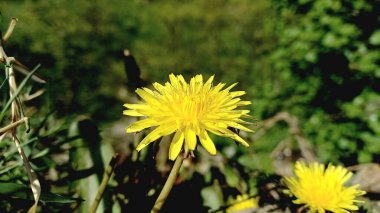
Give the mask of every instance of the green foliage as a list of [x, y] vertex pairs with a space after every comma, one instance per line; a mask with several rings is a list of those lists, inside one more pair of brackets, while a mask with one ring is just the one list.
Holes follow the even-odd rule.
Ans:
[[[125, 47], [133, 53], [141, 69], [142, 77], [149, 82], [165, 82], [169, 73], [179, 73], [188, 77], [201, 73], [207, 76], [215, 75], [216, 79], [230, 84], [239, 81], [237, 89], [247, 91], [246, 99], [252, 99], [251, 113], [262, 122], [280, 112], [287, 112], [297, 118], [302, 136], [309, 140], [320, 161], [325, 162], [341, 163], [347, 166], [360, 163], [377, 162], [380, 158], [380, 94], [380, 21], [378, 15], [380, 5], [378, 1], [352, 0], [307, 0], [289, 1], [242, 0], [146, 1], [141, 0], [125, 1], [65, 1], [61, 0], [11, 1], [0, 1], [2, 13], [1, 29], [5, 29], [10, 17], [16, 17], [20, 20], [6, 48], [16, 57], [31, 67], [41, 63], [42, 67], [39, 73], [48, 78], [47, 93], [42, 100], [28, 103], [27, 107], [34, 112], [39, 109], [31, 121], [33, 135], [22, 134], [23, 145], [39, 173], [43, 174], [54, 171], [67, 182], [52, 181], [47, 183], [54, 193], [84, 197], [86, 193], [78, 195], [78, 189], [85, 191], [89, 175], [96, 174], [99, 180], [103, 168], [89, 168], [87, 162], [104, 163], [99, 152], [111, 143], [115, 146], [133, 146], [132, 135], [101, 138], [98, 130], [81, 136], [73, 124], [85, 116], [93, 119], [98, 127], [107, 135], [111, 134], [109, 129], [118, 127], [114, 122], [121, 117], [122, 105], [132, 95], [127, 92], [122, 52]], [[272, 175], [277, 172], [273, 164], [278, 161], [271, 154], [278, 144], [288, 139], [294, 155], [283, 160], [296, 160], [299, 149], [287, 125], [280, 121], [247, 149], [238, 146], [230, 140], [214, 138], [218, 152], [218, 156], [210, 157], [200, 149], [197, 157], [182, 175], [184, 184], [199, 186], [204, 205], [214, 210], [224, 206], [228, 198], [244, 192], [252, 195], [269, 193], [263, 185], [263, 180], [275, 185], [281, 182]], [[135, 211], [140, 210], [136, 203], [143, 201], [151, 204], [160, 189], [165, 173], [166, 158], [157, 156], [157, 163], [150, 161], [155, 150], [148, 150], [136, 161], [131, 160], [129, 150], [124, 153], [127, 157], [117, 174], [110, 194], [121, 210]], [[1, 142], [0, 181], [4, 183], [26, 184], [26, 178], [11, 142], [6, 140]], [[3, 110], [7, 94], [6, 75], [0, 75], [0, 85]], [[51, 156], [69, 156], [70, 162], [61, 163]], [[33, 91], [42, 87], [37, 84], [23, 90]], [[256, 122], [250, 127], [259, 131], [261, 122]], [[83, 170], [76, 176], [70, 175], [77, 170]], [[178, 192], [174, 197], [187, 196]], [[54, 206], [42, 207], [52, 210]]]
[[203, 204], [206, 206], [211, 208], [212, 209], [217, 209], [221, 206], [223, 205], [223, 194], [221, 189], [218, 183], [216, 181], [213, 185], [206, 187], [202, 189], [201, 194], [203, 198], [204, 202]]
[[[380, 108], [379, 101], [379, 64], [380, 50], [376, 47], [378, 19], [368, 20], [369, 16], [373, 18], [380, 5], [375, 2], [371, 3], [357, 0], [359, 1], [300, 1], [299, 3], [290, 1], [283, 1], [283, 5], [277, 7], [279, 16], [284, 22], [276, 26], [281, 37], [278, 45], [272, 55], [278, 70], [289, 75], [292, 80], [287, 81], [283, 91], [291, 96], [278, 101], [284, 107], [295, 95], [303, 98], [297, 98], [298, 102], [292, 102], [291, 108], [283, 107], [283, 110], [289, 111], [303, 119], [304, 129], [317, 148], [319, 156], [324, 162], [333, 161], [341, 161], [351, 164], [365, 159], [369, 160], [367, 152], [369, 140], [379, 134], [373, 127], [379, 125], [378, 114]], [[288, 79], [282, 79], [284, 83]], [[299, 111], [298, 106], [303, 107]], [[292, 91], [286, 92], [287, 88]]]

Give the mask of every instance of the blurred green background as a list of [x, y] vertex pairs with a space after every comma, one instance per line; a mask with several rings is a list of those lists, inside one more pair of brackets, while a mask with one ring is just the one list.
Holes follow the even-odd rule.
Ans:
[[[0, 7], [2, 15], [1, 28], [4, 32], [13, 16], [19, 20], [13, 35], [5, 47], [7, 53], [30, 67], [42, 64], [39, 73], [50, 81], [44, 85], [31, 82], [26, 92], [46, 88], [44, 95], [26, 103], [27, 111], [31, 117], [32, 134], [22, 133], [24, 141], [33, 140], [25, 146], [43, 184], [43, 192], [52, 192], [71, 197], [63, 203], [48, 199], [41, 208], [50, 212], [66, 209], [85, 212], [91, 200], [106, 165], [115, 151], [123, 155], [105, 201], [114, 205], [104, 205], [103, 211], [119, 211], [145, 212], [151, 207], [167, 175], [171, 162], [167, 162], [164, 144], [153, 161], [154, 150], [145, 150], [137, 161], [131, 158], [135, 135], [125, 134], [124, 129], [132, 120], [122, 116], [123, 103], [137, 101], [133, 91], [127, 88], [132, 83], [125, 73], [123, 49], [128, 49], [134, 56], [141, 70], [141, 77], [146, 83], [167, 81], [169, 73], [181, 74], [188, 78], [200, 73], [207, 77], [215, 74], [216, 81], [230, 83], [239, 82], [237, 89], [247, 91], [246, 99], [252, 101], [251, 114], [258, 120], [251, 126], [257, 134], [241, 134], [253, 144], [248, 150], [226, 139], [214, 137], [219, 154], [214, 158], [201, 150], [181, 174], [182, 182], [166, 205], [166, 212], [175, 212], [175, 207], [186, 202], [186, 189], [195, 185], [199, 190], [188, 195], [199, 208], [199, 212], [224, 207], [230, 198], [242, 193], [264, 197], [261, 201], [265, 205], [275, 201], [262, 186], [269, 182], [281, 185], [278, 175], [284, 175], [291, 162], [301, 157], [311, 160], [314, 154], [320, 162], [349, 166], [380, 161], [380, 1], [350, 0], [207, 0], [186, 0], [74, 1], [52, 0], [1, 0]], [[22, 166], [15, 166], [20, 160], [14, 153], [0, 159], [0, 183], [15, 182], [28, 185]], [[11, 194], [0, 193], [2, 209], [13, 211], [26, 206], [14, 206], [24, 198], [10, 199]], [[3, 155], [13, 148], [13, 144], [5, 139], [1, 144]], [[6, 101], [8, 91], [1, 88], [2, 106]], [[79, 188], [94, 187], [93, 193]], [[82, 202], [72, 201], [73, 197], [87, 200]], [[148, 203], [141, 207], [141, 201]]]

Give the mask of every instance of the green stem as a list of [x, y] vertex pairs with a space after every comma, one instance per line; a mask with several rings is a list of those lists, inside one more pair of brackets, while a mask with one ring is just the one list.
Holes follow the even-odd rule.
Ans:
[[112, 158], [107, 168], [106, 169], [104, 176], [98, 191], [94, 201], [89, 211], [91, 213], [95, 213], [98, 207], [104, 192], [111, 177], [115, 169], [118, 158], [118, 154], [115, 154]]
[[174, 164], [167, 180], [164, 186], [155, 203], [151, 211], [151, 213], [158, 213], [161, 209], [169, 194], [175, 182], [176, 178], [178, 174], [184, 158], [184, 156], [183, 154], [179, 154]]

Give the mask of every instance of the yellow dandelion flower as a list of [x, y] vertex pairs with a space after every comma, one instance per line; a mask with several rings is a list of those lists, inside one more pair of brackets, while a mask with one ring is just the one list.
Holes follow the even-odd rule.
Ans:
[[297, 199], [293, 202], [296, 204], [304, 204], [309, 210], [309, 212], [314, 212], [323, 213], [326, 211], [330, 211], [336, 213], [349, 213], [349, 210], [358, 210], [358, 206], [354, 204], [357, 202], [362, 202], [355, 199], [358, 196], [365, 194], [365, 192], [357, 189], [358, 185], [351, 186], [347, 187], [343, 185], [353, 174], [343, 167], [330, 165], [329, 165], [326, 170], [324, 164], [312, 163], [308, 166], [303, 162], [296, 162], [295, 169], [296, 178], [285, 177], [285, 182], [289, 189], [290, 193], [294, 195]]
[[216, 155], [216, 149], [214, 143], [209, 137], [208, 132], [218, 135], [228, 137], [233, 139], [248, 147], [250, 145], [237, 134], [228, 128], [231, 127], [249, 132], [252, 131], [241, 124], [250, 124], [240, 118], [251, 118], [248, 114], [250, 110], [238, 110], [237, 107], [251, 104], [251, 101], [242, 101], [239, 97], [246, 93], [242, 91], [229, 92], [237, 84], [234, 84], [224, 89], [225, 84], [221, 83], [215, 86], [212, 85], [213, 75], [204, 84], [202, 75], [197, 75], [191, 79], [189, 83], [186, 82], [182, 75], [169, 74], [170, 81], [162, 85], [158, 83], [153, 84], [155, 90], [145, 88], [137, 89], [136, 93], [142, 98], [142, 102], [135, 104], [125, 104], [124, 106], [129, 109], [124, 111], [124, 115], [135, 116], [145, 116], [146, 118], [131, 124], [126, 130], [128, 133], [133, 132], [137, 132], [150, 127], [155, 127], [139, 144], [136, 149], [139, 151], [152, 142], [163, 136], [174, 134], [169, 150], [169, 159], [174, 160], [178, 155], [183, 147], [186, 152], [195, 149], [198, 138], [203, 147], [210, 153]]
[[241, 212], [245, 210], [251, 210], [258, 207], [258, 199], [254, 197], [250, 197], [246, 194], [242, 194], [244, 195], [238, 195], [236, 199], [233, 201], [231, 206], [230, 206], [226, 209], [226, 213], [236, 213]]

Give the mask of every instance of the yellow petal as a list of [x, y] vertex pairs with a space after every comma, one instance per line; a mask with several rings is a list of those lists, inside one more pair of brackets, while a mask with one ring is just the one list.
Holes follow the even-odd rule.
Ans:
[[198, 83], [203, 83], [203, 76], [200, 74], [199, 74], [195, 76], [195, 81]]
[[208, 84], [212, 84], [213, 78], [214, 80], [214, 75], [213, 75], [206, 81], [205, 85]]
[[238, 142], [240, 142], [243, 146], [248, 147], [250, 146], [246, 141], [236, 134], [233, 134], [233, 136], [231, 138]]
[[202, 75], [196, 75], [195, 80], [195, 86], [194, 90], [196, 93], [200, 93], [199, 92], [201, 89], [203, 85], [203, 79]]
[[155, 82], [156, 83], [153, 83], [154, 88], [162, 94], [165, 92], [165, 87], [159, 83]]
[[160, 126], [161, 127], [158, 127], [148, 134], [138, 145], [136, 149], [138, 152], [152, 142], [163, 136], [168, 135], [172, 133], [177, 129], [173, 126], [164, 127]]
[[179, 80], [178, 79], [174, 74], [170, 74], [169, 76], [170, 82], [173, 87], [178, 89], [179, 88], [180, 88]]
[[145, 109], [149, 108], [149, 106], [144, 104], [124, 104], [123, 106], [128, 108], [131, 109]]
[[196, 77], [192, 77], [190, 81], [190, 88], [194, 91], [195, 91]]
[[241, 96], [246, 94], [246, 92], [244, 91], [233, 91], [235, 92], [231, 92], [230, 94], [233, 98]]
[[188, 86], [186, 81], [182, 75], [178, 75], [177, 77], [179, 81], [182, 85], [183, 88], [186, 88]]
[[207, 132], [204, 129], [204, 132], [203, 130], [199, 136], [200, 142], [202, 145], [210, 154], [215, 155], [216, 153], [216, 149], [214, 144], [210, 137], [209, 137]]
[[234, 83], [228, 87], [222, 91], [229, 91], [230, 90], [238, 84], [239, 83]]
[[212, 75], [206, 82], [204, 85], [205, 92], [206, 91], [207, 91], [211, 88], [213, 79], [214, 79], [214, 75]]
[[242, 130], [248, 132], [254, 132], [250, 129], [249, 129], [246, 127], [235, 122], [230, 122], [227, 124], [231, 127], [235, 127], [234, 128]]
[[215, 124], [211, 123], [207, 123], [209, 122], [205, 123], [204, 124], [205, 129], [213, 133], [214, 134], [221, 136], [224, 136], [224, 133], [222, 133], [222, 129], [221, 128], [216, 126]]
[[226, 108], [224, 107], [235, 106], [237, 107], [237, 103], [241, 101], [241, 99], [239, 98], [234, 98], [236, 99], [231, 99], [227, 101], [228, 100], [223, 100], [224, 104], [220, 107]]
[[252, 104], [252, 102], [250, 101], [239, 101], [237, 104], [237, 106], [243, 106]]
[[156, 140], [161, 137], [161, 132], [160, 127], [159, 127], [155, 129], [151, 132], [140, 142], [136, 148], [137, 151], [139, 151], [149, 144], [150, 143]]
[[211, 94], [213, 95], [219, 92], [225, 85], [225, 83], [220, 83], [212, 89], [212, 93]]
[[249, 113], [251, 111], [249, 110], [236, 110], [233, 112], [238, 113], [242, 116], [243, 116]]
[[223, 134], [224, 132], [226, 136], [231, 138], [238, 142], [239, 142], [244, 145], [244, 146], [249, 147], [249, 144], [243, 139], [238, 135], [230, 130], [229, 129], [226, 129], [222, 130]]
[[127, 133], [133, 132], [137, 132], [150, 127], [159, 125], [155, 120], [149, 119], [145, 119], [133, 123], [127, 127], [126, 132], [127, 130]]
[[143, 99], [147, 102], [150, 103], [157, 103], [157, 101], [156, 97], [155, 97], [153, 92], [147, 88], [143, 88], [145, 89], [136, 89], [136, 93]]
[[235, 113], [231, 112], [229, 113], [227, 112], [223, 113], [225, 112], [222, 112], [218, 113], [207, 115], [207, 119], [212, 120], [219, 121], [223, 121], [224, 124], [224, 121], [228, 120], [232, 120], [240, 117], [240, 114]]
[[172, 160], [176, 159], [182, 148], [184, 139], [184, 136], [183, 132], [179, 131], [177, 132], [176, 132], [172, 140], [169, 150], [169, 159]]
[[144, 116], [144, 115], [140, 113], [135, 110], [124, 110], [123, 113], [124, 115], [135, 116]]
[[235, 121], [241, 124], [253, 125], [255, 123], [244, 121], [246, 120], [238, 119]]
[[185, 131], [185, 135], [186, 145], [190, 150], [194, 150], [196, 146], [196, 135], [194, 131], [192, 129], [188, 128]]
[[256, 119], [254, 117], [246, 114], [242, 114], [241, 117], [253, 120]]

